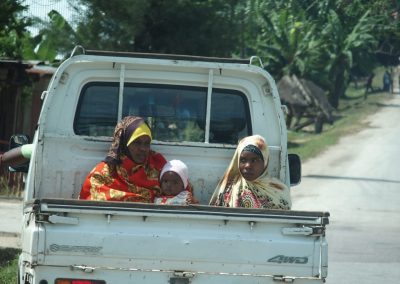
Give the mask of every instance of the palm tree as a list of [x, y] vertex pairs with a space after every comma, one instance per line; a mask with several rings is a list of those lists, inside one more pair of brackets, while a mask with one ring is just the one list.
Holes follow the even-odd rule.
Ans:
[[327, 23], [322, 30], [321, 35], [326, 47], [327, 58], [330, 58], [326, 63], [326, 69], [328, 76], [331, 80], [329, 87], [329, 101], [333, 107], [337, 108], [339, 104], [339, 98], [344, 96], [347, 85], [349, 73], [354, 64], [354, 58], [358, 61], [369, 61], [373, 60], [372, 56], [374, 51], [377, 46], [378, 42], [376, 38], [373, 34], [376, 26], [376, 19], [369, 16], [370, 11], [365, 12], [353, 27], [348, 27], [338, 16], [334, 10], [330, 10]]
[[[355, 65], [361, 66], [360, 62], [374, 62], [374, 51], [377, 45], [377, 38], [374, 34], [377, 28], [378, 17], [370, 15], [369, 11], [364, 12], [360, 17], [347, 7], [340, 7], [341, 1], [335, 7], [335, 2], [327, 0], [319, 2], [314, 1], [308, 6], [296, 1], [285, 1], [273, 4], [260, 0], [257, 9], [257, 16], [261, 30], [257, 45], [258, 53], [263, 55], [269, 70], [278, 78], [282, 76], [295, 74], [300, 77], [309, 79], [330, 92], [328, 98], [333, 107], [337, 108], [339, 104], [339, 98], [344, 96], [351, 68]], [[345, 15], [338, 16], [337, 10], [344, 9]], [[321, 7], [328, 8], [322, 12]]]
[[256, 49], [265, 61], [268, 69], [271, 72], [278, 78], [284, 75], [290, 75], [295, 74], [301, 77], [305, 76], [315, 60], [318, 56], [321, 47], [323, 42], [316, 37], [317, 33], [317, 27], [314, 22], [307, 20], [304, 11], [298, 8], [296, 13], [287, 9], [273, 10], [266, 9], [260, 5], [258, 8], [258, 18], [261, 28], [261, 32], [258, 38]]
[[54, 10], [51, 10], [48, 14], [50, 21], [40, 21], [44, 28], [40, 29], [39, 34], [30, 40], [30, 44], [34, 49], [34, 53], [37, 59], [44, 60], [52, 62], [58, 58], [65, 58], [75, 45], [79, 43], [78, 37], [75, 31], [67, 21], [61, 14]]

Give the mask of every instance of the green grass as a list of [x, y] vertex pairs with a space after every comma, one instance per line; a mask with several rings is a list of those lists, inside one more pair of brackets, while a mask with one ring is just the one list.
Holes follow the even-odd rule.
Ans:
[[[0, 174], [0, 197], [3, 198], [21, 198], [22, 196], [22, 188], [23, 190], [22, 182], [14, 182], [15, 186], [9, 186], [9, 182], [8, 180], [9, 176], [5, 174], [3, 175]], [[20, 180], [22, 181], [22, 173], [13, 173], [14, 177], [13, 177], [15, 181]]]
[[[320, 154], [330, 146], [334, 145], [338, 142], [340, 138], [359, 131], [366, 127], [365, 118], [370, 115], [379, 110], [383, 103], [390, 98], [391, 95], [379, 91], [368, 95], [367, 99], [364, 99], [364, 86], [360, 84], [359, 88], [350, 87], [347, 92], [347, 98], [340, 100], [339, 107], [334, 113], [335, 119], [333, 125], [324, 124], [323, 132], [315, 135], [313, 127], [307, 128], [297, 132], [293, 131], [288, 131], [288, 147], [289, 153], [294, 153], [299, 155], [302, 161], [305, 161]], [[374, 89], [379, 89], [376, 84]]]
[[0, 196], [6, 196], [10, 195], [11, 191], [10, 187], [8, 185], [7, 179], [3, 176], [0, 175]]
[[0, 284], [12, 284], [17, 283], [18, 260], [18, 256], [21, 251], [19, 249], [9, 248], [0, 248]]

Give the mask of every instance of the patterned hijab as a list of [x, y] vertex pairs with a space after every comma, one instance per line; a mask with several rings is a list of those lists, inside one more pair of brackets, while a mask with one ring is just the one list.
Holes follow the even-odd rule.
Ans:
[[[269, 150], [264, 138], [259, 135], [253, 135], [242, 139], [239, 143], [231, 162], [223, 177], [217, 186], [209, 204], [218, 206], [233, 207], [261, 208], [276, 209], [283, 209], [288, 210], [291, 206], [290, 192], [287, 186], [277, 179], [268, 177], [267, 168], [269, 157]], [[252, 181], [246, 180], [240, 172], [239, 165], [240, 155], [244, 149], [262, 156], [264, 163], [264, 170], [259, 177]]]

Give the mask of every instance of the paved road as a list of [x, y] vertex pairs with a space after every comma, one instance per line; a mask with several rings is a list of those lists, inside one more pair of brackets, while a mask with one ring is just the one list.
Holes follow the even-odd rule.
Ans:
[[8, 199], [0, 198], [0, 247], [9, 247], [20, 248], [20, 232], [22, 224], [22, 203], [20, 200], [12, 199]]
[[363, 130], [341, 140], [338, 145], [334, 146], [318, 157], [309, 161], [303, 165], [303, 179], [301, 184], [292, 189], [293, 209], [320, 211], [329, 211], [331, 215], [331, 223], [327, 228], [327, 237], [329, 245], [329, 263], [327, 283], [338, 283], [342, 284], [353, 283], [373, 284], [380, 283], [400, 283], [400, 168], [399, 164], [400, 160], [400, 95], [387, 102], [381, 111], [368, 118], [366, 122], [368, 126]]

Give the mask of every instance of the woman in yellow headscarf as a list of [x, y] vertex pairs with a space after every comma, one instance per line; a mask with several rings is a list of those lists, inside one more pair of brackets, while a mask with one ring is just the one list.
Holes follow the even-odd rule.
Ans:
[[242, 139], [239, 143], [231, 162], [222, 179], [218, 184], [210, 201], [210, 205], [233, 207], [260, 208], [289, 210], [291, 207], [291, 202], [289, 188], [277, 179], [268, 177], [267, 172], [267, 168], [269, 156], [269, 150], [264, 138], [259, 135], [253, 135]]
[[106, 158], [91, 171], [84, 182], [79, 197], [80, 199], [93, 200], [126, 201], [151, 203], [154, 201], [154, 197], [160, 194], [159, 174], [166, 162], [166, 160], [162, 155], [151, 150], [150, 145], [152, 139], [151, 130], [142, 117], [129, 116], [122, 119], [117, 125], [115, 129], [112, 144]]

